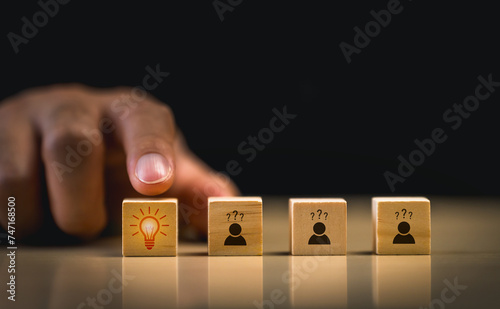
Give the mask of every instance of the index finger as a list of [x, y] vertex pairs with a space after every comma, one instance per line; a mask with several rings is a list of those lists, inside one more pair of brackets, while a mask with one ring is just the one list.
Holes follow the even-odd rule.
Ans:
[[174, 179], [175, 160], [173, 144], [176, 132], [175, 121], [171, 110], [167, 105], [148, 97], [141, 100], [134, 100], [133, 94], [122, 94], [110, 102], [107, 113], [117, 126], [117, 135], [124, 148], [126, 154], [127, 168], [130, 181], [136, 191], [145, 195], [156, 195], [166, 192], [171, 186]]

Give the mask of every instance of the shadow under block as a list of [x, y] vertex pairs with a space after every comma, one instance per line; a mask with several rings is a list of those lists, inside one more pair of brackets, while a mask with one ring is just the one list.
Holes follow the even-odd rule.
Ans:
[[177, 207], [177, 199], [173, 198], [136, 198], [132, 199], [124, 199], [122, 206], [122, 252], [123, 256], [173, 256], [177, 255], [178, 238], [178, 227], [177, 220], [178, 216]]
[[336, 198], [291, 198], [289, 202], [290, 238], [291, 255], [346, 255], [347, 231], [347, 204], [344, 199]]
[[262, 199], [259, 197], [208, 197], [208, 255], [262, 255], [263, 247], [263, 230], [262, 207]]
[[431, 225], [430, 202], [427, 198], [421, 197], [374, 197], [372, 200], [372, 214], [374, 241], [374, 250], [376, 254], [430, 254], [431, 248]]

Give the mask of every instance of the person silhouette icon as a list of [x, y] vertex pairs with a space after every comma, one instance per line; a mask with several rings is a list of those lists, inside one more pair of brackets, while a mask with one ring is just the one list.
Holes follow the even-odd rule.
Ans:
[[411, 234], [409, 234], [410, 228], [410, 224], [404, 221], [400, 223], [399, 222], [398, 228], [399, 234], [395, 236], [394, 241], [393, 239], [393, 244], [415, 244], [415, 240]]
[[325, 225], [321, 222], [317, 222], [313, 227], [313, 230], [315, 234], [310, 237], [308, 244], [311, 245], [328, 245], [330, 244], [330, 240], [327, 235], [324, 235], [326, 229]]
[[224, 243], [225, 247], [227, 245], [237, 245], [246, 246], [246, 241], [243, 236], [240, 235], [242, 230], [241, 226], [237, 223], [233, 223], [229, 228], [230, 235], [227, 237]]

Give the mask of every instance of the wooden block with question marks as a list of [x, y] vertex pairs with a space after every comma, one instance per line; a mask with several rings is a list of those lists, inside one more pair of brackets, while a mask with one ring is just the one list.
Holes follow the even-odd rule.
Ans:
[[262, 199], [259, 197], [208, 197], [208, 255], [262, 255], [263, 247], [263, 230], [262, 207]]
[[123, 256], [174, 256], [177, 254], [178, 237], [178, 227], [177, 222], [178, 214], [177, 210], [178, 206], [177, 199], [173, 198], [129, 198], [123, 200], [122, 209], [122, 252]]
[[374, 197], [372, 200], [372, 211], [374, 246], [374, 250], [376, 254], [405, 254], [409, 255], [418, 254], [430, 254], [431, 248], [431, 225], [430, 202], [427, 198], [421, 197]]
[[289, 203], [290, 237], [291, 255], [346, 255], [347, 231], [347, 204], [344, 199], [336, 198], [291, 198]]

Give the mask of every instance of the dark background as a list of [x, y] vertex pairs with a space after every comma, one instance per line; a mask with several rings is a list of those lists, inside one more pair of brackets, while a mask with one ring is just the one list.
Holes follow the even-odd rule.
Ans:
[[[59, 7], [59, 11], [16, 55], [6, 37], [9, 32], [20, 34], [23, 15], [30, 19], [40, 8], [35, 0], [4, 3], [0, 12], [0, 66], [2, 79], [0, 99], [26, 88], [62, 82], [79, 82], [100, 87], [123, 85], [138, 86], [146, 74], [145, 67], [160, 64], [161, 70], [170, 72], [170, 76], [152, 93], [173, 108], [178, 123], [194, 152], [214, 168], [223, 171], [229, 160], [238, 160], [244, 170], [234, 179], [244, 194], [335, 195], [356, 193], [377, 194], [392, 194], [383, 176], [385, 170], [396, 172], [398, 155], [407, 156], [416, 147], [412, 140], [430, 138], [433, 128], [442, 127], [449, 136], [404, 183], [397, 184], [395, 194], [498, 194], [499, 155], [498, 144], [500, 91], [495, 92], [455, 131], [442, 118], [444, 111], [473, 93], [479, 77], [493, 73], [493, 80], [499, 80], [500, 19], [494, 2], [444, 4], [426, 1], [400, 1], [403, 8], [369, 45], [347, 63], [339, 47], [340, 42], [353, 43], [355, 25], [363, 29], [373, 18], [369, 11], [386, 9], [388, 1], [336, 1], [334, 6], [323, 1], [283, 2], [245, 0], [220, 20], [211, 1], [174, 1], [158, 4], [74, 0]], [[249, 163], [237, 150], [239, 144], [269, 125], [273, 108], [283, 109], [298, 116]]]

